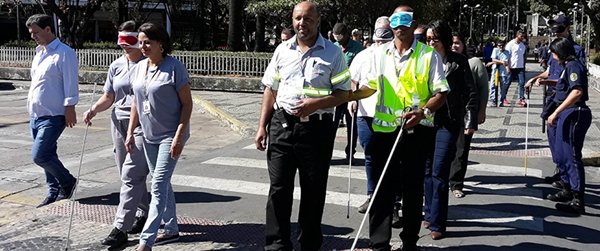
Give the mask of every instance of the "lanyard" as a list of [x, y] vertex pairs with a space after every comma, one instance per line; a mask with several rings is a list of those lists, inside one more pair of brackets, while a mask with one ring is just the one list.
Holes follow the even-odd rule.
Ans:
[[159, 68], [162, 63], [164, 60], [163, 58], [156, 66], [156, 67], [155, 71], [150, 78], [149, 80], [148, 77], [148, 69], [150, 68], [149, 61], [148, 59], [148, 62], [145, 73], [144, 82], [144, 92], [145, 100], [148, 100], [148, 89], [149, 85], [155, 77], [158, 72], [159, 72]]

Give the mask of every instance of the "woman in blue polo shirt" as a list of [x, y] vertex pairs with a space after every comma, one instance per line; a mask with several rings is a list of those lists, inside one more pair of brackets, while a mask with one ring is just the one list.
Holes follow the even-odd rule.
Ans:
[[592, 119], [591, 111], [585, 103], [588, 99], [588, 83], [586, 67], [579, 61], [571, 42], [565, 38], [557, 38], [551, 43], [550, 48], [553, 58], [565, 67], [560, 76], [558, 82], [538, 79], [536, 85], [542, 84], [555, 85], [555, 92], [552, 97], [556, 105], [548, 110], [547, 122], [549, 127], [556, 127], [556, 137], [553, 155], [558, 164], [564, 185], [563, 190], [553, 195], [549, 195], [548, 199], [553, 201], [566, 202], [556, 204], [556, 208], [562, 211], [580, 214], [585, 212], [584, 204], [585, 174], [582, 158], [582, 151], [584, 139]]

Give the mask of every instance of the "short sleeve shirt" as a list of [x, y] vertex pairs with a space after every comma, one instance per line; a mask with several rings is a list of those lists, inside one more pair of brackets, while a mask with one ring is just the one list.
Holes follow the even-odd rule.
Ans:
[[[156, 69], [148, 69], [148, 59], [141, 60], [136, 68], [135, 78], [133, 86], [136, 103], [136, 108], [144, 135], [145, 141], [152, 144], [171, 143], [176, 134], [180, 122], [182, 105], [178, 94], [179, 90], [190, 82], [190, 78], [184, 65], [180, 61], [168, 55]], [[185, 131], [184, 142], [189, 138], [189, 124]], [[144, 111], [144, 102], [147, 100], [150, 106], [148, 112]]]
[[[348, 70], [341, 50], [334, 44], [319, 35], [315, 44], [305, 52], [302, 52], [296, 41], [295, 36], [289, 40], [284, 42], [277, 47], [262, 79], [262, 83], [267, 87], [277, 91], [275, 108], [280, 107], [292, 114], [291, 108], [297, 106], [298, 101], [307, 98], [319, 98], [330, 94], [334, 91], [339, 90], [347, 91], [351, 90], [350, 74]], [[321, 114], [326, 113], [333, 113], [333, 108], [318, 109], [315, 113]]]
[[560, 104], [565, 101], [568, 96], [573, 88], [578, 87], [582, 89], [583, 94], [576, 103], [582, 105], [589, 99], [588, 92], [588, 84], [587, 71], [584, 65], [583, 65], [578, 61], [571, 61], [573, 62], [568, 62], [557, 83], [555, 88], [554, 101]]
[[[548, 68], [547, 70], [549, 74], [548, 77], [549, 80], [558, 80], [560, 77], [564, 69], [564, 66], [560, 65], [558, 61], [553, 58], [555, 57], [551, 56], [550, 57], [548, 61]], [[585, 65], [585, 53], [583, 49], [583, 48], [573, 41], [571, 41], [574, 47], [576, 57], [580, 60], [581, 64]], [[552, 90], [556, 87], [552, 86], [548, 86], [548, 90]]]
[[130, 115], [130, 110], [133, 98], [132, 77], [137, 62], [129, 62], [125, 55], [116, 60], [110, 65], [104, 87], [104, 92], [106, 93], [115, 95], [113, 106], [114, 106], [113, 114], [117, 120], [129, 119]]
[[[369, 60], [372, 55], [374, 46], [372, 46], [358, 53], [351, 64], [349, 69], [352, 80], [358, 82], [358, 89], [362, 86], [368, 86], [366, 75], [369, 67]], [[375, 109], [377, 101], [377, 93], [375, 93], [367, 98], [361, 99], [358, 103], [358, 107], [357, 116], [362, 117], [374, 117]]]
[[526, 47], [523, 42], [517, 43], [514, 39], [512, 40], [506, 44], [505, 50], [509, 52], [510, 58], [510, 66], [508, 66], [512, 69], [524, 68], [524, 62], [525, 64], [524, 58], [526, 51]]
[[[509, 57], [509, 52], [505, 49], [502, 53], [498, 48], [494, 48], [493, 52], [492, 53], [492, 59], [496, 59], [502, 61], [508, 61], [510, 56]], [[499, 70], [499, 75], [501, 76], [505, 76], [507, 75], [507, 71], [506, 66], [502, 65], [494, 64], [492, 66], [493, 73], [491, 77], [494, 78], [495, 76], [496, 70]]]
[[[348, 67], [351, 65], [356, 55], [364, 49], [364, 48], [359, 42], [352, 39], [349, 39], [349, 41], [346, 47], [343, 51], [345, 61]], [[341, 47], [337, 41], [334, 45]]]

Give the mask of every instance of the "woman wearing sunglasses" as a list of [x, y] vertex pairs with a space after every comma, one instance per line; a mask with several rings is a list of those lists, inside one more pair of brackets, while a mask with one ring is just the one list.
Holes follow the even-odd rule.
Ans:
[[[467, 134], [461, 133], [458, 138], [456, 156], [451, 166], [449, 182], [450, 180], [450, 189], [456, 198], [463, 198], [464, 194], [463, 190], [464, 184], [464, 180], [466, 173], [471, 142], [473, 134]], [[468, 60], [471, 71], [477, 88], [479, 103], [478, 124], [484, 123], [486, 118], [486, 107], [488, 100], [488, 77], [487, 70], [482, 61], [476, 57], [470, 57]], [[467, 52], [464, 38], [458, 33], [454, 31], [453, 38], [452, 51], [467, 56], [466, 51]]]
[[84, 113], [84, 122], [88, 125], [92, 124], [91, 120], [99, 113], [114, 106], [111, 115], [111, 128], [117, 166], [122, 182], [119, 203], [113, 224], [114, 228], [106, 238], [100, 242], [111, 247], [117, 247], [127, 242], [127, 233], [133, 234], [140, 233], [145, 223], [149, 206], [146, 184], [146, 177], [149, 173], [143, 147], [143, 134], [140, 127], [136, 127], [134, 133], [135, 143], [132, 147], [133, 154], [128, 154], [125, 148], [125, 141], [130, 118], [130, 112], [133, 98], [132, 83], [134, 79], [133, 72], [138, 62], [144, 58], [140, 50], [136, 29], [136, 22], [128, 21], [119, 26], [118, 43], [126, 54], [113, 62], [110, 66], [104, 88], [104, 94], [89, 110]]
[[457, 139], [461, 133], [472, 134], [477, 128], [477, 119], [479, 106], [477, 92], [467, 58], [463, 55], [452, 51], [451, 47], [453, 43], [452, 30], [447, 23], [437, 19], [429, 25], [426, 38], [427, 44], [435, 49], [443, 59], [445, 75], [451, 90], [448, 94], [446, 102], [436, 113], [434, 119], [435, 123], [439, 128], [435, 137], [435, 146], [431, 146], [427, 152], [428, 158], [425, 176], [425, 191], [424, 226], [431, 231], [430, 235], [432, 239], [437, 240], [445, 237], [448, 206], [448, 182], [451, 163], [455, 156]]

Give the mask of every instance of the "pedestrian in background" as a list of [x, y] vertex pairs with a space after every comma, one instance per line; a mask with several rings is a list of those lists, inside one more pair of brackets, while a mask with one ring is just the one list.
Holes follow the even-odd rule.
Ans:
[[358, 42], [361, 42], [362, 40], [361, 36], [361, 32], [357, 29], [353, 29], [352, 32], [352, 39]]
[[38, 44], [31, 68], [31, 84], [27, 101], [27, 107], [30, 117], [30, 127], [33, 143], [31, 154], [34, 163], [43, 168], [49, 190], [45, 198], [37, 207], [45, 206], [59, 200], [71, 198], [77, 182], [76, 178], [65, 167], [58, 157], [57, 150], [57, 141], [66, 127], [72, 128], [77, 122], [75, 107], [79, 100], [78, 77], [78, 61], [74, 50], [60, 41], [53, 33], [53, 20], [50, 16], [43, 14], [37, 14], [28, 18], [26, 25], [32, 38]]
[[[352, 98], [359, 100], [368, 97], [378, 90], [378, 97], [372, 125], [373, 129], [372, 174], [374, 180], [378, 180], [384, 175], [378, 193], [373, 195], [372, 207], [369, 213], [370, 226], [369, 231], [372, 250], [390, 250], [391, 228], [394, 200], [400, 185], [402, 188], [402, 221], [403, 229], [400, 235], [403, 243], [402, 249], [406, 251], [416, 251], [423, 210], [423, 194], [426, 157], [424, 153], [429, 145], [434, 144], [433, 138], [428, 135], [436, 134], [432, 114], [446, 102], [446, 95], [449, 90], [443, 70], [443, 59], [434, 49], [414, 39], [414, 31], [418, 25], [417, 21], [413, 21], [414, 15], [412, 7], [402, 5], [396, 8], [390, 19], [390, 25], [394, 33], [394, 41], [376, 49], [373, 54], [367, 76], [368, 84], [355, 92]], [[396, 148], [392, 150], [399, 133], [403, 135]], [[407, 121], [403, 129], [398, 121], [399, 116]], [[391, 157], [387, 171], [382, 173], [389, 157]], [[406, 92], [397, 90], [412, 90]]]
[[585, 172], [582, 160], [582, 150], [586, 134], [591, 124], [592, 117], [590, 108], [585, 103], [589, 100], [588, 91], [588, 85], [587, 70], [578, 57], [571, 41], [566, 38], [558, 37], [550, 45], [550, 50], [554, 59], [564, 68], [558, 81], [550, 80], [545, 80], [541, 78], [536, 78], [536, 86], [545, 85], [555, 85], [555, 91], [552, 97], [554, 105], [548, 108], [542, 116], [543, 119], [547, 119], [548, 128], [554, 128], [555, 134], [553, 157], [560, 169], [560, 173], [563, 189], [555, 194], [550, 194], [547, 198], [552, 201], [565, 202], [555, 204], [558, 210], [576, 214], [585, 214]]
[[350, 75], [340, 49], [320, 35], [318, 29], [321, 19], [319, 12], [315, 4], [305, 1], [296, 5], [293, 10], [292, 21], [296, 36], [278, 46], [265, 72], [262, 82], [266, 87], [264, 92], [258, 128], [255, 139], [256, 148], [261, 151], [267, 150], [267, 160], [270, 182], [270, 186], [266, 210], [266, 231], [265, 250], [292, 250], [290, 217], [292, 213], [295, 174], [299, 173], [301, 193], [297, 232], [301, 250], [320, 250], [323, 240], [321, 223], [326, 196], [329, 170], [337, 124], [333, 122], [334, 107], [346, 102], [351, 88]]
[[[337, 125], [344, 117], [346, 118], [347, 134], [347, 144], [345, 148], [346, 158], [341, 164], [348, 164], [349, 162], [356, 163], [354, 159], [354, 155], [356, 151], [357, 140], [358, 134], [356, 128], [356, 117], [348, 112], [347, 103], [344, 103], [336, 107], [335, 112], [334, 121]], [[355, 40], [351, 39], [349, 29], [344, 23], [337, 23], [333, 29], [333, 35], [336, 41], [335, 45], [339, 46], [343, 53], [345, 62], [348, 67], [350, 66], [355, 56], [365, 48], [360, 43]]]
[[[456, 198], [463, 198], [464, 194], [463, 190], [464, 186], [464, 181], [468, 164], [468, 160], [471, 143], [473, 137], [473, 133], [460, 133], [457, 142], [457, 149], [455, 158], [452, 162], [449, 177], [450, 189]], [[477, 89], [479, 104], [478, 117], [477, 115], [479, 125], [484, 123], [486, 119], [486, 108], [488, 100], [489, 91], [488, 90], [488, 77], [487, 70], [482, 61], [476, 57], [468, 58], [469, 66]], [[455, 31], [453, 34], [453, 40], [452, 51], [466, 56], [466, 49], [464, 37]], [[465, 132], [463, 127], [461, 131]], [[465, 114], [468, 112], [466, 109]]]
[[434, 241], [445, 237], [448, 211], [448, 186], [451, 164], [455, 158], [457, 141], [460, 134], [473, 134], [477, 129], [479, 104], [477, 94], [477, 89], [474, 83], [467, 57], [462, 54], [451, 51], [453, 41], [452, 30], [447, 23], [437, 19], [431, 23], [427, 31], [427, 38], [428, 45], [434, 48], [445, 61], [444, 71], [447, 82], [450, 88], [445, 104], [437, 111], [434, 117], [435, 124], [438, 129], [434, 136], [436, 144], [429, 144], [427, 151], [427, 160], [425, 174], [425, 183], [424, 226], [431, 231], [430, 236]]
[[[502, 106], [510, 104], [506, 98], [510, 84], [511, 68], [510, 70], [509, 65], [510, 53], [505, 50], [505, 45], [504, 41], [498, 41], [497, 46], [493, 51], [491, 57], [493, 61], [488, 63], [487, 66], [492, 66], [492, 72], [490, 76], [489, 93], [490, 107]], [[498, 75], [498, 87], [501, 89], [497, 90], [496, 83], [496, 75]], [[499, 91], [500, 95], [495, 93]], [[496, 95], [499, 97], [496, 101]]]
[[[173, 242], [179, 240], [179, 232], [176, 214], [176, 203], [174, 193], [170, 182], [176, 165], [184, 146], [190, 135], [189, 122], [193, 105], [190, 87], [190, 78], [184, 64], [169, 55], [172, 49], [170, 38], [164, 26], [149, 22], [140, 26], [138, 30], [141, 51], [147, 58], [140, 61], [133, 79], [134, 98], [132, 102], [130, 121], [125, 142], [127, 150], [130, 154], [135, 154], [135, 129], [140, 123], [144, 138], [144, 150], [152, 180], [151, 193], [151, 201], [147, 220], [140, 236], [140, 244], [137, 250], [142, 251], [151, 250], [152, 246]], [[157, 235], [162, 221], [165, 222], [164, 233]]]
[[126, 21], [118, 27], [118, 37], [117, 44], [122, 48], [125, 55], [121, 56], [110, 65], [104, 87], [104, 94], [92, 107], [83, 114], [83, 120], [88, 125], [92, 126], [92, 120], [97, 114], [106, 110], [113, 106], [111, 114], [111, 128], [116, 165], [121, 179], [121, 186], [119, 203], [113, 224], [114, 228], [110, 233], [101, 243], [113, 247], [117, 247], [127, 242], [127, 234], [135, 234], [141, 232], [147, 219], [149, 203], [146, 185], [146, 178], [149, 171], [144, 153], [143, 142], [144, 138], [141, 127], [136, 127], [133, 133], [136, 144], [132, 147], [133, 154], [128, 153], [125, 146], [133, 96], [132, 84], [134, 80], [132, 76], [139, 61], [145, 58], [142, 54], [139, 45], [136, 21]]
[[[516, 34], [515, 38], [506, 44], [505, 50], [509, 52], [510, 57], [508, 62], [508, 66], [510, 69], [510, 73], [511, 78], [509, 80], [516, 78], [518, 79], [518, 89], [519, 99], [518, 106], [523, 107], [528, 105], [525, 101], [524, 91], [525, 77], [525, 68], [526, 56], [527, 48], [524, 42], [525, 38], [524, 32], [520, 29]], [[510, 82], [509, 81], [505, 88], [508, 90], [510, 86]]]

